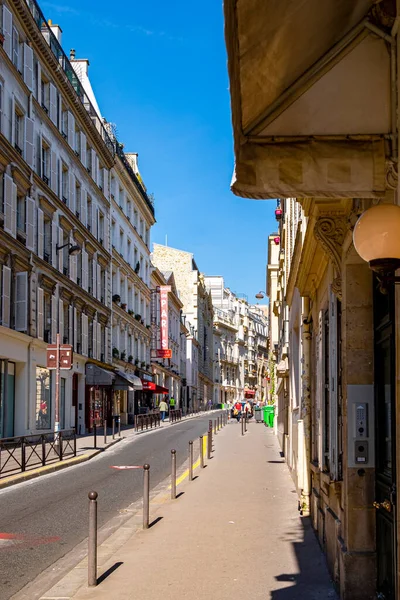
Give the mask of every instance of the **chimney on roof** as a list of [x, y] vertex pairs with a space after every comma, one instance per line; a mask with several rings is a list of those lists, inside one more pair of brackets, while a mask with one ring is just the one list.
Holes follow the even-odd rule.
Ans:
[[62, 44], [62, 31], [59, 25], [55, 24], [53, 24], [51, 19], [49, 19], [48, 22], [48, 24], [52, 32], [55, 36], [60, 45]]

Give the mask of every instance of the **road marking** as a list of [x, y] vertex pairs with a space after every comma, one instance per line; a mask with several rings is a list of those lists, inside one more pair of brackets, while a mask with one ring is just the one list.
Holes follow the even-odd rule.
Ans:
[[[189, 470], [188, 468], [185, 472], [176, 479], [176, 485], [178, 485], [182, 483], [189, 475]], [[206, 434], [203, 438], [203, 457], [206, 457], [207, 451], [207, 436]], [[200, 456], [199, 458], [193, 465], [193, 470], [197, 469], [200, 465]], [[167, 488], [171, 490], [171, 485]]]
[[143, 469], [143, 466], [111, 466], [109, 467], [115, 469], [119, 470], [123, 470], [138, 469]]
[[35, 546], [42, 545], [55, 542], [61, 539], [58, 537], [53, 537], [43, 538], [29, 535], [5, 533], [0, 533], [0, 550], [5, 549], [9, 550], [12, 549], [19, 549], [23, 547], [30, 546]]

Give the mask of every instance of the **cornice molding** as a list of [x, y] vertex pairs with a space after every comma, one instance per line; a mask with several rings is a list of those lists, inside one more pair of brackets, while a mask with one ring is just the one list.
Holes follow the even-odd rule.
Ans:
[[342, 248], [348, 229], [348, 220], [343, 216], [337, 216], [325, 215], [318, 218], [315, 223], [313, 232], [316, 239], [321, 245], [325, 253], [333, 265], [335, 277], [332, 283], [332, 290], [341, 301], [342, 295], [342, 285], [341, 266]]

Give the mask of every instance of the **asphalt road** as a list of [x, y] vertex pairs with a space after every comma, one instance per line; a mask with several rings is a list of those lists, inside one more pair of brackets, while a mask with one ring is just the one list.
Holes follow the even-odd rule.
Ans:
[[[110, 468], [111, 465], [142, 465], [147, 462], [151, 465], [151, 488], [155, 487], [170, 474], [170, 449], [176, 448], [178, 467], [188, 458], [188, 440], [195, 440], [208, 429], [209, 415], [187, 420], [175, 425], [167, 426], [154, 433], [136, 436], [124, 440], [89, 462], [0, 491], [0, 600], [6, 600], [87, 537], [87, 517], [88, 491], [95, 490], [99, 493], [98, 518], [99, 527], [142, 496], [142, 470], [118, 471]], [[10, 545], [4, 541], [4, 534], [24, 535], [25, 543]], [[60, 539], [37, 544], [38, 537], [45, 542], [54, 536]]]

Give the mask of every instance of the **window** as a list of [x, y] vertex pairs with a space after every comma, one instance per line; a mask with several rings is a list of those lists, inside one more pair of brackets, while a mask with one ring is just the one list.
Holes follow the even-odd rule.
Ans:
[[93, 282], [94, 273], [93, 266], [93, 259], [91, 255], [88, 255], [88, 292], [94, 295], [95, 293]]
[[131, 241], [129, 238], [127, 241], [127, 261], [130, 265], [131, 261]]
[[77, 256], [77, 284], [81, 286], [83, 282], [82, 279], [82, 252], [80, 252]]
[[20, 50], [19, 35], [17, 30], [14, 26], [13, 28], [12, 37], [12, 49], [13, 63], [15, 67], [19, 70], [20, 70]]
[[70, 335], [70, 307], [69, 303], [65, 302], [64, 301], [63, 308], [63, 321], [64, 325], [63, 340], [62, 340], [64, 344], [72, 343], [72, 340], [69, 339]]
[[105, 238], [104, 233], [104, 216], [102, 212], [100, 210], [99, 213], [99, 240], [100, 244], [103, 244]]
[[88, 328], [88, 355], [91, 359], [93, 356], [93, 337], [94, 327], [96, 327], [96, 325], [93, 321], [93, 319], [89, 319]]
[[22, 156], [23, 151], [22, 150], [24, 143], [24, 116], [21, 110], [16, 106], [14, 117], [14, 146], [18, 153]]
[[81, 134], [78, 128], [75, 131], [75, 152], [76, 156], [80, 156], [81, 150]]
[[51, 295], [45, 291], [44, 296], [44, 338], [43, 338], [45, 342], [50, 343], [51, 341], [51, 320], [52, 316], [51, 311]]
[[91, 231], [92, 221], [92, 202], [91, 198], [88, 193], [87, 196], [87, 228], [90, 232]]
[[67, 139], [68, 135], [68, 112], [67, 110], [64, 106], [62, 109], [62, 115], [61, 132], [64, 139]]
[[0, 80], [0, 131], [3, 131], [3, 88], [4, 84], [2, 80]]
[[66, 383], [66, 379], [62, 377], [60, 379], [60, 403], [59, 410], [60, 428], [63, 429], [65, 428], [65, 403]]
[[26, 207], [26, 200], [24, 196], [17, 196], [17, 229], [20, 231], [25, 232], [26, 230], [26, 213], [25, 209]]
[[67, 204], [69, 195], [69, 173], [68, 169], [64, 163], [62, 163], [62, 173], [61, 171], [62, 179], [62, 183], [61, 181], [62, 189], [62, 199], [65, 204]]
[[[66, 276], [70, 275], [69, 274], [70, 256], [68, 252], [68, 247], [64, 247], [61, 251], [63, 254], [63, 274]], [[62, 245], [65, 245], [69, 243], [69, 233], [65, 232], [63, 232], [63, 240]], [[64, 332], [65, 330], [65, 321], [64, 319]]]
[[45, 261], [50, 262], [51, 258], [52, 241], [51, 237], [52, 231], [52, 223], [50, 219], [44, 214], [44, 252], [43, 257]]
[[92, 167], [92, 153], [91, 149], [89, 145], [88, 144], [86, 149], [87, 163], [87, 170], [90, 174]]
[[106, 282], [106, 271], [103, 269], [101, 269], [101, 300], [104, 304], [105, 300], [105, 296]]
[[49, 185], [50, 171], [50, 147], [43, 139], [42, 143], [41, 164], [42, 178], [45, 183]]
[[50, 92], [50, 88], [48, 80], [47, 82], [42, 76], [41, 85], [42, 107], [45, 111], [47, 113], [49, 112], [49, 108], [50, 98], [49, 100]]
[[3, 213], [4, 213], [4, 174], [2, 173], [0, 173], [0, 212]]
[[128, 199], [127, 201], [126, 210], [126, 215], [129, 221], [131, 220], [131, 203]]
[[124, 233], [122, 229], [120, 229], [119, 249], [120, 254], [123, 256], [124, 248]]
[[36, 367], [36, 429], [40, 430], [43, 429], [50, 429], [51, 423], [51, 375], [49, 369], [42, 367]]
[[76, 180], [75, 185], [75, 209], [76, 215], [79, 219], [81, 215], [81, 187], [80, 183]]

